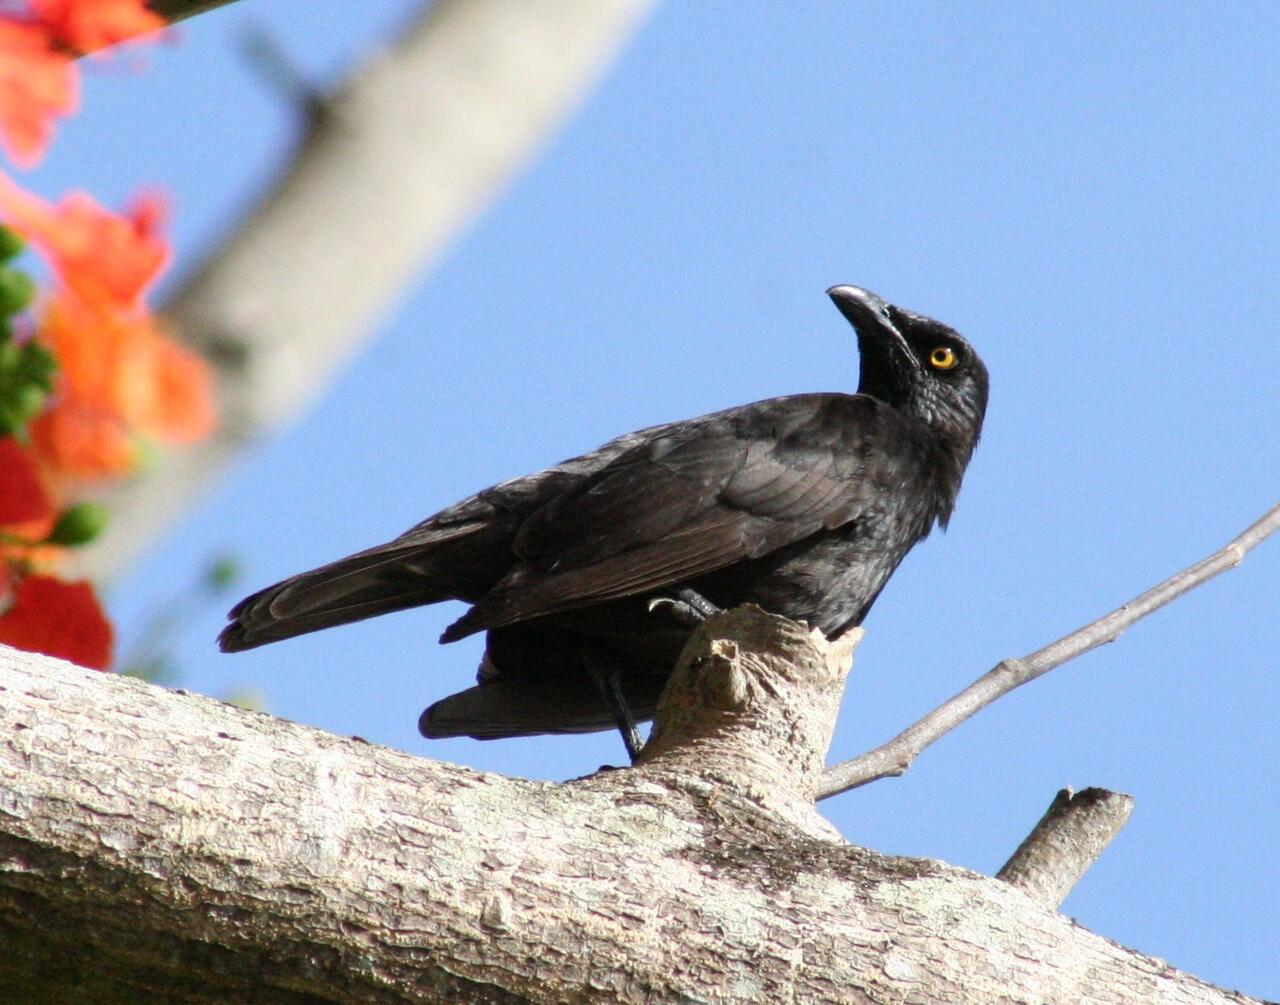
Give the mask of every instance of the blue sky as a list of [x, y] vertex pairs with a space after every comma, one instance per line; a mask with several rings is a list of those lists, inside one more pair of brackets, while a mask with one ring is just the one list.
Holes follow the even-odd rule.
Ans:
[[[660, 7], [592, 98], [535, 163], [403, 300], [375, 343], [296, 426], [251, 450], [230, 477], [110, 593], [126, 634], [221, 550], [242, 556], [244, 591], [390, 537], [457, 498], [642, 426], [787, 392], [853, 389], [857, 368], [854, 337], [822, 292], [835, 282], [856, 283], [954, 325], [982, 352], [993, 378], [987, 425], [948, 534], [935, 534], [909, 557], [869, 617], [832, 755], [844, 758], [882, 741], [1005, 656], [1024, 654], [1114, 606], [1229, 539], [1280, 498], [1280, 255], [1278, 5], [681, 3]], [[822, 805], [849, 840], [892, 853], [935, 857], [988, 873], [998, 868], [1062, 785], [1100, 785], [1136, 796], [1134, 819], [1063, 908], [1089, 928], [1230, 988], [1278, 998], [1280, 719], [1280, 542], [1268, 542], [1236, 570], [1097, 651], [1000, 702], [925, 754], [910, 773]], [[297, 135], [290, 111], [247, 67], [239, 43], [251, 24], [270, 30], [305, 71], [324, 81], [394, 27], [410, 3], [248, 0], [197, 20], [140, 77], [97, 71], [86, 88], [86, 114], [69, 124], [33, 184], [48, 195], [78, 184], [116, 201], [145, 179], [174, 191], [180, 272], [258, 193]], [[414, 722], [424, 705], [471, 682], [479, 640], [440, 649], [433, 640], [458, 609], [443, 607], [389, 617], [232, 657], [214, 652], [215, 610], [180, 640], [184, 686], [214, 694], [251, 682], [279, 715], [478, 768], [544, 778], [567, 778], [624, 756], [615, 735], [494, 742], [420, 740]]]

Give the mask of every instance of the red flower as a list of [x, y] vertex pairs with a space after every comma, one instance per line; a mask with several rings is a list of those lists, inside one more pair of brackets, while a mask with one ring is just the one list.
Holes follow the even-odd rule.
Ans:
[[142, 0], [29, 0], [36, 21], [59, 44], [75, 52], [88, 53], [164, 27], [166, 23], [163, 18], [148, 9]]
[[61, 553], [61, 548], [41, 544], [54, 528], [57, 518], [56, 506], [32, 451], [26, 448], [12, 436], [0, 437], [0, 610], [4, 609], [10, 561], [29, 567], [40, 567], [55, 561]]
[[91, 585], [85, 581], [67, 582], [48, 576], [32, 574], [21, 578], [12, 594], [12, 604], [0, 618], [0, 642], [23, 650], [42, 653], [67, 660], [92, 669], [107, 670], [112, 659], [113, 630], [103, 613]]
[[46, 520], [53, 515], [53, 508], [41, 481], [37, 467], [30, 453], [12, 436], [0, 437], [0, 528]]

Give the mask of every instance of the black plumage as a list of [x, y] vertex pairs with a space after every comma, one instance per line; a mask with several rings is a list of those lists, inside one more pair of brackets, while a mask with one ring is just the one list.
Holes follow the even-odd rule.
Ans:
[[945, 527], [981, 428], [987, 400], [987, 369], [966, 341], [948, 326], [886, 303], [868, 291], [842, 285], [827, 292], [857, 332], [861, 361], [859, 392], [788, 395], [631, 433], [550, 469], [498, 484], [444, 510], [388, 542], [271, 586], [238, 603], [219, 641], [224, 651], [235, 651], [400, 609], [459, 598], [472, 606], [441, 636], [444, 643], [487, 630], [487, 648], [476, 686], [434, 704], [419, 720], [423, 735], [493, 737], [609, 728], [616, 718], [596, 686], [603, 666], [640, 719], [648, 717], [688, 631], [688, 623], [649, 603], [690, 589], [721, 608], [747, 602], [818, 627], [830, 637], [860, 623], [905, 553], [937, 523]]

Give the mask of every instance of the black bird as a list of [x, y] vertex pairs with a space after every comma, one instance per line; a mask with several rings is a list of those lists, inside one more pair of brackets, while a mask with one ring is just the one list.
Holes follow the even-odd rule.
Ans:
[[419, 730], [427, 737], [466, 735], [482, 739], [543, 733], [586, 732], [618, 725], [633, 757], [638, 743], [631, 718], [648, 719], [693, 620], [710, 611], [747, 602], [817, 627], [831, 637], [861, 622], [906, 552], [936, 524], [946, 526], [983, 421], [988, 396], [988, 372], [973, 348], [953, 329], [852, 286], [835, 286], [827, 292], [857, 333], [861, 362], [858, 394], [818, 393], [780, 397], [630, 433], [547, 470], [498, 484], [443, 510], [391, 541], [268, 587], [238, 603], [219, 639], [223, 651], [235, 651], [405, 608], [459, 598], [472, 606], [441, 635], [444, 643], [486, 630], [487, 647], [476, 686], [438, 702], [422, 713]]

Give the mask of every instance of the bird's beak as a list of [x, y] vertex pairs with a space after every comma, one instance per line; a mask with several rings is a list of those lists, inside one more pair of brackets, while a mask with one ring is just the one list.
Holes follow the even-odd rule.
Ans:
[[860, 347], [864, 357], [870, 349], [878, 355], [900, 356], [903, 361], [911, 361], [914, 357], [908, 344], [891, 319], [888, 305], [882, 298], [867, 290], [849, 285], [837, 285], [828, 289], [827, 293], [845, 318], [852, 324], [859, 338]]

